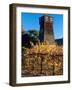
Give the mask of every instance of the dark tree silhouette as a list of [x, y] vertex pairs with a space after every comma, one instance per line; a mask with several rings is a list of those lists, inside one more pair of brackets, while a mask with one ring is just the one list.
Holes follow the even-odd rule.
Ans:
[[24, 46], [28, 48], [32, 47], [31, 46], [30, 41], [30, 36], [27, 34], [23, 34], [22, 37], [22, 46]]
[[27, 32], [23, 30], [22, 31], [22, 46], [25, 46], [27, 48], [31, 48], [32, 47], [30, 42], [32, 42], [34, 45], [39, 42], [39, 32], [36, 30], [30, 30]]

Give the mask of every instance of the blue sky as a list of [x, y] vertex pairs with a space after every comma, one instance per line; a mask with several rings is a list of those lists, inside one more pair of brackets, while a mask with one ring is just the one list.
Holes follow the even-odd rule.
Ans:
[[[27, 30], [34, 29], [35, 29], [39, 31], [40, 29], [39, 21], [39, 17], [43, 16], [44, 14], [30, 13], [21, 13], [21, 24], [23, 29], [24, 27], [24, 30], [29, 31]], [[48, 16], [52, 16], [53, 18], [53, 24], [54, 38], [56, 39], [64, 37], [63, 36], [63, 15], [59, 14], [48, 14]], [[47, 14], [46, 13], [46, 15], [47, 15]]]

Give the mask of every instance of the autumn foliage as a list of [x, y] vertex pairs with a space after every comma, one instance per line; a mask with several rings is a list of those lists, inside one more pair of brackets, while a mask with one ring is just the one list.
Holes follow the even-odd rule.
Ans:
[[63, 73], [63, 46], [59, 46], [55, 44], [51, 45], [47, 42], [39, 43], [38, 42], [35, 46], [32, 42], [30, 42], [32, 46], [32, 48], [28, 48], [22, 47], [22, 76], [42, 76], [46, 75], [44, 76], [55, 75], [62, 75]]

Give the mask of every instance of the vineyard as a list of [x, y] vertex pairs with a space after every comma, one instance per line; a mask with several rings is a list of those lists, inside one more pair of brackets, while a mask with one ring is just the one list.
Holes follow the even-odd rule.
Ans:
[[34, 46], [32, 42], [30, 42], [32, 46], [32, 48], [28, 48], [22, 47], [22, 76], [49, 76], [58, 75], [62, 75], [63, 73], [63, 46], [59, 46], [55, 44], [51, 45], [50, 46], [48, 42], [39, 43], [35, 45]]

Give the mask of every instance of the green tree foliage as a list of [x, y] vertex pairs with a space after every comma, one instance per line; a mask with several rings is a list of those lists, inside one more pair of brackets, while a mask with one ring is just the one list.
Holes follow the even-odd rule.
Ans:
[[32, 29], [28, 31], [28, 32], [31, 37], [33, 36], [34, 37], [39, 37], [39, 31]]
[[30, 45], [31, 41], [34, 45], [39, 42], [39, 31], [33, 29], [26, 31], [22, 28], [22, 46], [28, 47], [32, 46]]
[[28, 33], [30, 37], [30, 41], [34, 43], [35, 45], [39, 40], [39, 31], [32, 29], [28, 31]]

